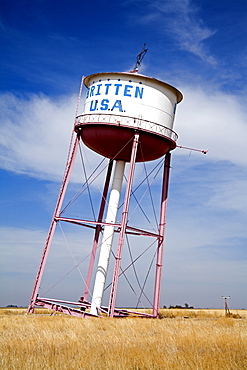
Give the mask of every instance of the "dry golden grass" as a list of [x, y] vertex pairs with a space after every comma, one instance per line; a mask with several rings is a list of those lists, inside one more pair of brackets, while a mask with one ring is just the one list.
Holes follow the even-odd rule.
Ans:
[[[130, 318], [120, 319], [98, 318], [82, 319], [60, 315], [24, 315], [22, 310], [15, 309], [11, 313], [1, 309], [0, 314], [1, 344], [0, 367], [5, 370], [40, 369], [62, 370], [87, 369], [103, 369], [116, 370], [131, 369], [135, 370], [164, 369], [183, 369], [234, 370], [247, 369], [247, 328], [246, 311], [241, 311], [243, 319], [225, 318], [223, 309], [215, 313], [204, 310], [198, 310], [197, 316], [191, 314], [194, 310], [174, 310], [172, 318], [165, 318], [161, 320]], [[165, 316], [172, 310], [162, 310], [161, 315]], [[39, 310], [39, 313], [48, 312]]]
[[[223, 309], [161, 309], [160, 312], [161, 317], [166, 317], [170, 318], [179, 317], [200, 318], [216, 318], [225, 317], [225, 310]], [[247, 310], [230, 310], [230, 317], [237, 318], [247, 319]]]

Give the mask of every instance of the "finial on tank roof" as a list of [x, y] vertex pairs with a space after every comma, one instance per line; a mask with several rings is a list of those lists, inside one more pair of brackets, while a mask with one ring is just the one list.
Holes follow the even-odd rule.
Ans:
[[130, 73], [138, 73], [139, 68], [141, 65], [141, 63], [144, 57], [148, 50], [146, 47], [146, 43], [144, 43], [142, 51], [137, 55], [137, 58], [136, 63], [132, 72], [131, 70]]

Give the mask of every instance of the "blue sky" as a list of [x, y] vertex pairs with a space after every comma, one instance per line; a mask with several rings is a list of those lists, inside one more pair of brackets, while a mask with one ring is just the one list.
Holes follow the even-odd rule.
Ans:
[[[1, 49], [0, 121], [1, 241], [1, 285], [0, 306], [28, 304], [41, 254], [46, 237], [63, 174], [75, 112], [81, 76], [99, 72], [130, 71], [145, 41], [148, 50], [139, 73], [160, 79], [173, 85], [183, 92], [184, 100], [178, 106], [174, 129], [179, 135], [178, 145], [210, 150], [206, 156], [178, 148], [173, 152], [169, 198], [163, 279], [161, 293], [161, 305], [188, 304], [198, 307], [223, 307], [221, 295], [231, 295], [229, 306], [233, 308], [247, 308], [247, 233], [246, 228], [247, 200], [247, 161], [246, 150], [247, 128], [246, 88], [247, 50], [247, 1], [180, 0], [92, 1], [9, 1], [3, 0], [0, 15]], [[55, 245], [49, 262], [52, 280], [63, 256]], [[77, 232], [69, 234], [76, 245], [80, 244]], [[72, 186], [78, 185], [80, 179], [75, 175]], [[91, 161], [95, 162], [95, 156], [91, 155]]]

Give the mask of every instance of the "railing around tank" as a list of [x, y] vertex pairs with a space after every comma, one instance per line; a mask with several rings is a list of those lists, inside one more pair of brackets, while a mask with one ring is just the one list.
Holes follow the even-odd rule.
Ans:
[[177, 141], [178, 135], [171, 129], [162, 125], [146, 120], [139, 118], [135, 118], [126, 116], [106, 114], [83, 114], [77, 116], [76, 119], [75, 126], [77, 126], [90, 123], [101, 124], [107, 123], [109, 125], [117, 125], [126, 127], [130, 127], [140, 129], [161, 135], [165, 137], [169, 137], [172, 141]]

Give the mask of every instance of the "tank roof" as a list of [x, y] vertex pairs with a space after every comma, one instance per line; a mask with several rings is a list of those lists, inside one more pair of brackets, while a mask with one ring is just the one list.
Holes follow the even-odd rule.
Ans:
[[168, 88], [174, 92], [176, 92], [175, 93], [177, 97], [177, 101], [178, 103], [182, 101], [183, 97], [182, 93], [176, 88], [173, 86], [169, 84], [155, 78], [147, 76], [134, 72], [100, 72], [102, 73], [97, 73], [89, 75], [84, 78], [84, 84], [87, 88], [90, 80], [95, 77], [96, 78], [100, 76], [104, 76], [123, 75], [131, 77], [141, 78], [142, 80], [151, 81], [162, 85]]

